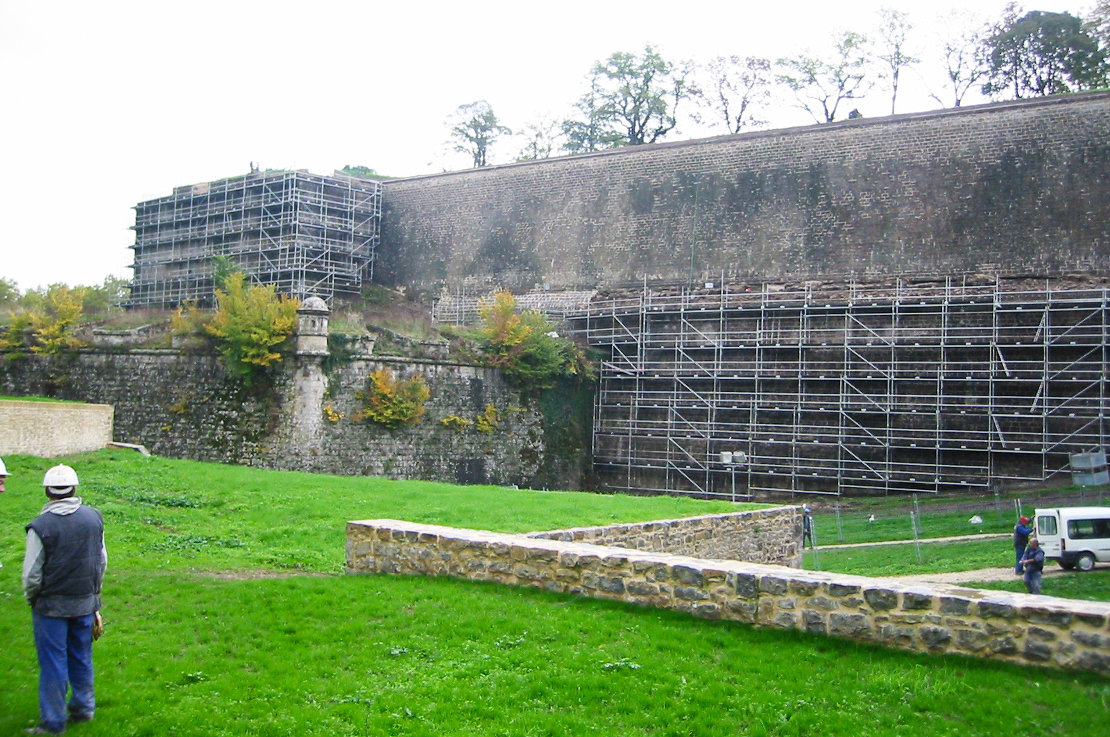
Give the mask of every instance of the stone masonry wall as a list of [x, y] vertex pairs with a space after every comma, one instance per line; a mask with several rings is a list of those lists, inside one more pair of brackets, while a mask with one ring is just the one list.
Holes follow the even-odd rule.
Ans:
[[692, 557], [766, 563], [800, 567], [802, 560], [802, 517], [798, 507], [783, 507], [697, 517], [530, 533], [527, 537], [627, 548], [643, 551], [664, 552]]
[[347, 572], [446, 576], [524, 586], [685, 612], [704, 618], [733, 620], [763, 627], [800, 630], [931, 654], [955, 654], [1110, 674], [1110, 604], [971, 589], [945, 585], [925, 585], [735, 561], [701, 559], [670, 554], [388, 520], [366, 520], [347, 523]]
[[730, 283], [852, 275], [859, 277], [925, 274], [1107, 272], [1110, 241], [1110, 92], [1070, 95], [644, 146], [385, 182], [382, 237], [374, 279], [435, 294], [503, 287], [517, 292], [593, 288], [660, 280], [699, 284], [724, 278]]
[[101, 449], [113, 440], [113, 407], [100, 404], [51, 403], [10, 400], [0, 400], [0, 456], [8, 454], [31, 454], [44, 457], [55, 457]]
[[[47, 396], [110, 405], [115, 411], [114, 441], [145, 445], [153, 454], [198, 460], [351, 475], [368, 475], [453, 482], [527, 485], [545, 455], [541, 414], [525, 396], [508, 386], [494, 369], [416, 361], [339, 361], [327, 366], [320, 358], [291, 358], [266, 389], [245, 388], [226, 374], [215, 357], [166, 351], [137, 351], [113, 353], [81, 352], [62, 361], [36, 356], [0, 361], [0, 394]], [[366, 388], [370, 371], [388, 364], [398, 377], [424, 376], [431, 392], [421, 423], [392, 430], [351, 420], [362, 404], [355, 393]], [[495, 406], [499, 424], [484, 433], [472, 425], [454, 430], [439, 421], [450, 414], [472, 421], [489, 405]], [[564, 488], [575, 488], [576, 479], [566, 479]]]

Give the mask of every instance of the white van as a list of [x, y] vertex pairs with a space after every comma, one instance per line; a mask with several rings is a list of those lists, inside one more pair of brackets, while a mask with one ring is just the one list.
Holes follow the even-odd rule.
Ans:
[[1057, 561], [1062, 568], [1069, 570], [1076, 568], [1082, 571], [1089, 571], [1094, 568], [1096, 562], [1110, 562], [1110, 507], [1071, 507], [1059, 508], [1036, 509], [1034, 523], [1037, 537], [1047, 559]]

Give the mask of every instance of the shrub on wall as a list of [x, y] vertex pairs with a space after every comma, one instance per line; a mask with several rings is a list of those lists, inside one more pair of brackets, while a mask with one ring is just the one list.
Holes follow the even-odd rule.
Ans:
[[425, 412], [425, 404], [431, 393], [422, 376], [416, 376], [409, 379], [398, 379], [389, 368], [382, 368], [371, 373], [367, 389], [357, 392], [355, 396], [363, 402], [363, 408], [351, 417], [356, 422], [370, 421], [390, 428], [419, 423]]
[[84, 343], [75, 336], [74, 332], [83, 314], [84, 288], [72, 289], [64, 285], [53, 285], [37, 300], [39, 304], [12, 316], [7, 330], [0, 339], [0, 349], [17, 351], [27, 347], [34, 353], [48, 356], [83, 347]]
[[512, 381], [518, 385], [544, 389], [550, 388], [559, 377], [575, 375], [592, 379], [595, 371], [579, 345], [557, 334], [554, 324], [536, 310], [518, 311], [516, 299], [509, 291], [496, 292], [492, 299], [482, 299], [479, 304], [479, 312], [485, 323], [479, 334], [488, 364], [499, 369]]
[[213, 341], [227, 372], [249, 384], [253, 383], [265, 369], [283, 358], [283, 352], [296, 329], [299, 300], [277, 295], [273, 286], [246, 285], [243, 272], [235, 272], [223, 279], [223, 288], [216, 290], [217, 308], [214, 313], [202, 310], [191, 304], [183, 305], [177, 312], [172, 323], [174, 335], [185, 342], [185, 347], [198, 348], [207, 337]]

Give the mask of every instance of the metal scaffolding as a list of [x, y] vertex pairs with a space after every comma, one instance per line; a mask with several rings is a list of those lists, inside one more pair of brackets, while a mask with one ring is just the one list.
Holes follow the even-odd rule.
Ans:
[[313, 295], [328, 299], [338, 293], [358, 294], [364, 281], [370, 279], [380, 230], [382, 190], [379, 182], [348, 177], [319, 176], [302, 171], [266, 171], [213, 182], [175, 188], [172, 195], [136, 204], [133, 278], [128, 306], [174, 306], [188, 300], [210, 304], [214, 296], [213, 267], [215, 257], [227, 257], [255, 283], [274, 285], [278, 292], [302, 298]]
[[777, 290], [765, 285], [755, 291], [658, 294], [595, 301], [578, 321], [590, 345], [608, 353], [600, 369], [593, 438], [594, 467], [612, 489], [733, 497], [805, 494], [927, 493], [1021, 481], [1041, 481], [1067, 470], [1069, 454], [1105, 448], [1107, 432], [1108, 290], [1103, 283], [1096, 288], [1005, 288], [1002, 282], [972, 287], [950, 279], [931, 285], [872, 287], [849, 284], [838, 290]]

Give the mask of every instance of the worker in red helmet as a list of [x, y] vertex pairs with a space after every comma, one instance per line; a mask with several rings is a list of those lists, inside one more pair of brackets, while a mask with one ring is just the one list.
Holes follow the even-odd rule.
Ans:
[[1013, 536], [1013, 544], [1016, 552], [1015, 563], [1015, 574], [1021, 575], [1025, 572], [1022, 563], [1022, 559], [1029, 542], [1029, 538], [1033, 531], [1030, 526], [1030, 519], [1025, 516], [1021, 516], [1015, 526]]

